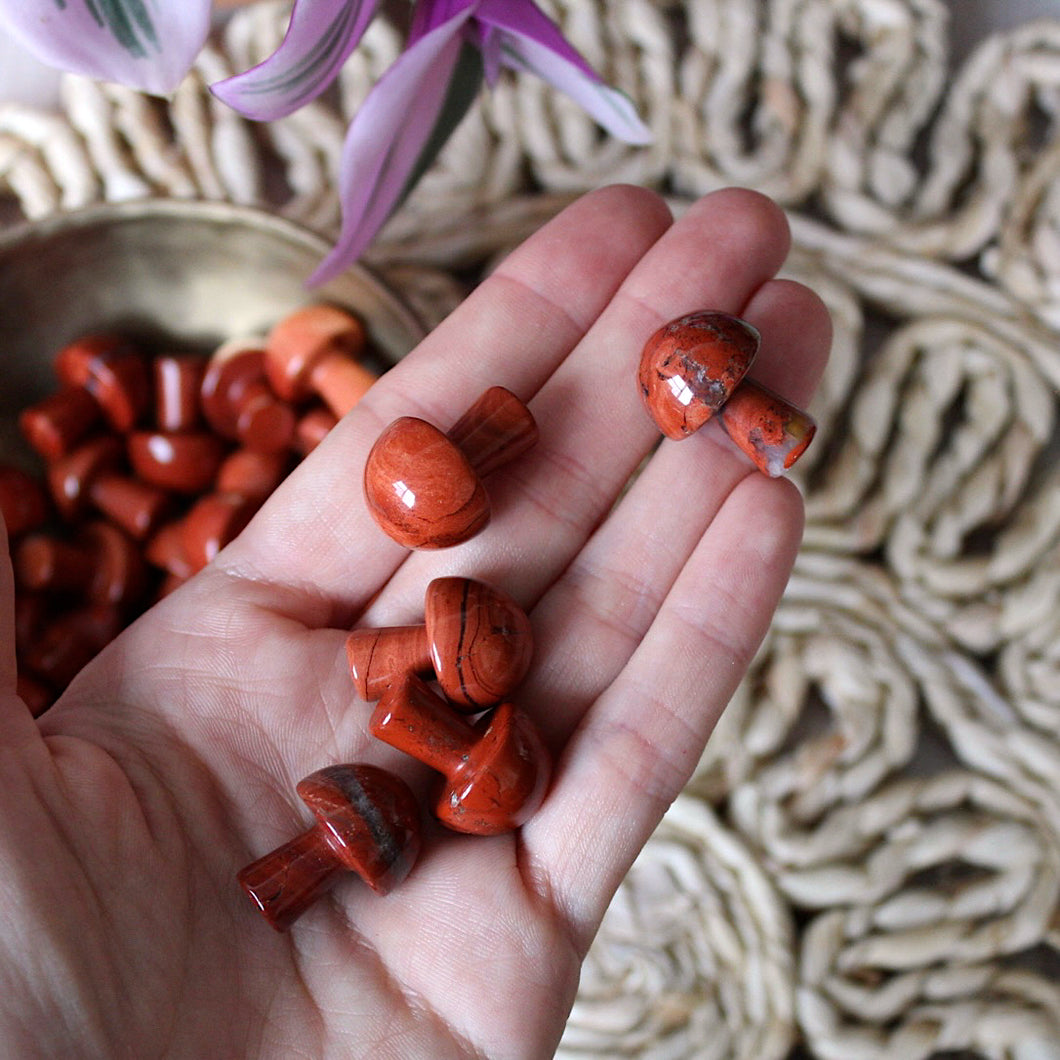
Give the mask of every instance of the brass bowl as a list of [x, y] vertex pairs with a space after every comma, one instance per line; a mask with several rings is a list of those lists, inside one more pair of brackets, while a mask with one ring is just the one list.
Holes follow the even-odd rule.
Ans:
[[309, 290], [304, 283], [329, 248], [326, 240], [296, 224], [252, 208], [220, 203], [160, 199], [95, 206], [12, 228], [0, 235], [0, 457], [24, 465], [32, 458], [17, 431], [17, 412], [56, 389], [52, 363], [55, 353], [74, 338], [91, 331], [118, 330], [158, 348], [210, 351], [227, 337], [264, 332], [285, 313], [313, 301], [326, 300], [347, 307], [365, 323], [373, 346], [385, 363], [398, 360], [424, 336], [423, 325], [401, 299], [368, 270], [356, 265], [329, 283]]

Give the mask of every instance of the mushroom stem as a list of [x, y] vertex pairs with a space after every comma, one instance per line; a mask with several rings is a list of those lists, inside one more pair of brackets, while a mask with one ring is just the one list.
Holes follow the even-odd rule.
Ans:
[[238, 875], [238, 882], [276, 931], [286, 931], [302, 913], [328, 890], [343, 867], [321, 838], [318, 826], [299, 835], [244, 868]]
[[347, 657], [351, 676], [361, 698], [370, 702], [377, 700], [392, 681], [408, 672], [425, 673], [431, 670], [432, 663], [426, 625], [418, 625], [383, 627], [375, 629], [354, 630], [348, 637], [346, 643]]
[[510, 391], [503, 387], [495, 386], [486, 390], [447, 432], [447, 436], [465, 455], [477, 474], [483, 477], [516, 458], [535, 444], [538, 436], [536, 423], [526, 405]]

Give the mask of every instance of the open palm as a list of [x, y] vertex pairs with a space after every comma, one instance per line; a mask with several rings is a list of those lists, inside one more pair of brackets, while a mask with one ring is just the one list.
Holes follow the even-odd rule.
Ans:
[[[515, 252], [419, 348], [389, 373], [280, 488], [246, 531], [206, 570], [135, 623], [78, 677], [56, 706], [35, 722], [15, 696], [10, 570], [5, 570], [0, 708], [0, 969], [0, 1037], [11, 1056], [192, 1057], [543, 1057], [552, 1054], [576, 989], [579, 966], [614, 889], [693, 768], [707, 736], [765, 631], [801, 538], [801, 501], [790, 483], [763, 478], [712, 423], [688, 441], [661, 444], [626, 493], [622, 489], [659, 437], [640, 405], [634, 379], [641, 345], [662, 322], [700, 307], [740, 313], [763, 332], [763, 349], [753, 375], [798, 403], [807, 400], [828, 352], [828, 315], [811, 291], [775, 277], [788, 248], [786, 224], [775, 206], [753, 193], [729, 190], [706, 197], [675, 223], [661, 200], [645, 190], [614, 186], [580, 199]], [[237, 870], [309, 824], [293, 785], [328, 763], [368, 761], [399, 769], [422, 793], [428, 772], [365, 733], [371, 708], [356, 698], [343, 645], [348, 628], [416, 621], [428, 580], [441, 574], [476, 576], [509, 592], [530, 612], [536, 645], [533, 665], [516, 698], [538, 723], [555, 757], [553, 783], [539, 812], [516, 833], [490, 838], [460, 836], [428, 823], [421, 857], [406, 881], [382, 899], [351, 875], [284, 934], [272, 932], [234, 882]], [[541, 431], [536, 449], [490, 479], [493, 522], [472, 542], [440, 552], [410, 554], [383, 536], [361, 498], [361, 474], [368, 450], [385, 423], [408, 413], [448, 426], [488, 385], [503, 384], [528, 401]]]

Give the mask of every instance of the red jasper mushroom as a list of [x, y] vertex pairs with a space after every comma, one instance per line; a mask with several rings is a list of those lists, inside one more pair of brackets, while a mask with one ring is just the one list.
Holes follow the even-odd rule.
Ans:
[[103, 417], [117, 432], [124, 433], [131, 429], [147, 408], [151, 396], [146, 364], [139, 351], [126, 339], [116, 335], [100, 334], [86, 336], [64, 347], [55, 358], [55, 371], [63, 387], [20, 414], [20, 427], [25, 438], [45, 459], [54, 460], [68, 453]]
[[154, 380], [155, 425], [159, 430], [167, 432], [185, 432], [198, 430], [201, 426], [200, 393], [207, 362], [203, 357], [194, 354], [162, 353], [154, 358], [152, 367]]
[[642, 352], [638, 376], [642, 398], [649, 413], [666, 436], [679, 439], [694, 433], [724, 405], [752, 364], [760, 345], [759, 332], [742, 320], [729, 314], [713, 311], [701, 311], [681, 317], [663, 326], [650, 337]]
[[13, 553], [13, 564], [18, 585], [33, 592], [74, 592], [93, 604], [122, 605], [136, 600], [146, 587], [146, 570], [139, 546], [117, 527], [107, 521], [99, 520], [86, 525], [74, 541], [66, 541], [51, 535], [40, 533], [28, 535], [19, 542]]
[[492, 835], [514, 830], [530, 818], [543, 800], [551, 772], [548, 752], [529, 717], [510, 702], [504, 702], [473, 723], [453, 711], [448, 704], [418, 677], [412, 676], [387, 688], [374, 711], [368, 727], [373, 735], [433, 768], [444, 776], [432, 809], [439, 821], [454, 831], [478, 835]]
[[356, 405], [375, 381], [377, 376], [359, 360], [365, 349], [366, 339], [364, 327], [356, 317], [337, 306], [321, 303], [303, 307], [285, 316], [271, 330], [266, 343], [268, 377], [275, 392], [287, 401], [300, 402], [314, 395], [320, 396], [336, 417], [342, 417]]
[[364, 474], [365, 497], [373, 517], [388, 536], [407, 548], [442, 548], [462, 543], [482, 530], [490, 519], [490, 504], [481, 478], [524, 452], [537, 441], [537, 427], [532, 415], [522, 401], [502, 386], [489, 388], [446, 433], [418, 417], [400, 417], [384, 430], [369, 453]]
[[223, 343], [208, 361], [201, 384], [201, 410], [210, 425], [221, 437], [239, 441], [245, 446], [270, 452], [282, 451], [288, 447], [293, 439], [296, 421], [294, 411], [274, 394], [266, 379], [266, 355], [262, 344], [256, 339], [235, 338]]
[[809, 415], [745, 376], [759, 349], [760, 337], [756, 329], [736, 316], [716, 311], [701, 311], [678, 318], [656, 331], [644, 346], [638, 372], [638, 385], [647, 411], [665, 435], [678, 440], [689, 436], [715, 415], [734, 443], [744, 451], [761, 471], [773, 478], [785, 473], [806, 450], [817, 428]]
[[211, 487], [226, 452], [225, 443], [217, 435], [204, 431], [192, 432], [134, 431], [127, 438], [127, 452], [132, 468], [141, 479], [157, 487], [177, 493], [195, 495]]
[[47, 472], [50, 489], [57, 508], [65, 520], [74, 521], [91, 503], [139, 541], [150, 535], [169, 511], [171, 501], [165, 491], [122, 474], [124, 447], [116, 435], [104, 435], [85, 443], [69, 454], [52, 463]]
[[421, 674], [433, 671], [449, 702], [474, 714], [507, 698], [527, 671], [532, 653], [532, 634], [528, 617], [511, 597], [481, 581], [460, 577], [443, 577], [432, 580], [425, 593], [425, 624], [353, 631], [345, 644], [351, 675], [361, 697], [369, 701], [378, 699], [389, 685], [411, 673]]
[[719, 421], [729, 436], [753, 461], [760, 471], [771, 477], [778, 477], [791, 468], [808, 447], [816, 432], [816, 424], [810, 416], [760, 384], [745, 379], [719, 412]]
[[419, 811], [411, 790], [400, 778], [375, 766], [344, 764], [322, 768], [300, 781], [295, 789], [317, 819], [313, 827], [239, 871], [237, 880], [274, 929], [284, 931], [335, 883], [337, 876], [344, 871], [356, 873], [376, 894], [386, 894], [408, 875], [420, 849]]

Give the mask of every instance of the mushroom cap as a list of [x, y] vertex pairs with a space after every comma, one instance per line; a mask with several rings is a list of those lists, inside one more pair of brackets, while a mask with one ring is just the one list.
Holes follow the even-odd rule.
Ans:
[[645, 407], [662, 432], [670, 438], [681, 439], [695, 432], [724, 405], [753, 362], [761, 343], [758, 331], [740, 318], [717, 311], [699, 311], [669, 322], [651, 336], [643, 349], [638, 374], [638, 382]]
[[340, 764], [326, 767], [311, 774], [298, 783], [296, 791], [316, 817], [326, 843], [343, 866], [356, 873], [377, 893], [385, 894], [405, 878], [414, 863], [420, 849], [420, 821], [416, 798], [406, 783], [391, 772], [366, 764]]
[[261, 340], [254, 337], [237, 337], [224, 342], [212, 356], [204, 373], [201, 386], [201, 407], [203, 415], [218, 434], [231, 439], [241, 438], [245, 444], [267, 451], [283, 451], [293, 439], [296, 422], [295, 414], [288, 405], [277, 399], [269, 387], [266, 377], [267, 356]]
[[19, 413], [19, 426], [24, 439], [49, 462], [67, 455], [96, 426], [102, 415], [99, 404], [88, 391], [76, 386], [64, 386]]
[[89, 490], [94, 479], [101, 473], [117, 470], [122, 463], [123, 447], [119, 439], [112, 435], [102, 435], [82, 445], [66, 456], [54, 461], [47, 470], [47, 479], [56, 507], [64, 519], [73, 519], [87, 502]]
[[543, 800], [551, 772], [549, 755], [536, 728], [526, 714], [510, 702], [503, 702], [476, 723], [474, 750], [443, 783], [434, 805], [435, 816], [449, 829], [469, 834], [492, 835], [514, 830], [530, 818]]
[[132, 431], [127, 438], [127, 452], [131, 466], [139, 477], [150, 484], [178, 493], [199, 494], [212, 486], [225, 453], [224, 443], [216, 434], [205, 432], [174, 433], [159, 431]]
[[139, 546], [119, 528], [104, 520], [95, 520], [84, 529], [83, 539], [94, 559], [92, 574], [87, 590], [87, 596], [92, 603], [118, 605], [139, 597], [146, 587], [146, 565]]
[[340, 356], [354, 361], [363, 351], [366, 344], [366, 332], [360, 320], [338, 306], [318, 303], [290, 312], [270, 330], [266, 345], [268, 353], [266, 368], [270, 384], [278, 395], [288, 401], [298, 401], [310, 395], [312, 388], [308, 376], [325, 357]]
[[446, 696], [455, 706], [468, 707], [474, 713], [493, 705], [508, 696], [527, 672], [533, 649], [532, 633], [528, 616], [509, 595], [481, 581], [462, 577], [440, 577], [428, 584], [425, 605], [425, 619], [433, 669]]
[[393, 539], [405, 547], [425, 549], [444, 548], [466, 541], [484, 528], [490, 519], [489, 499], [481, 481], [464, 453], [439, 429], [418, 417], [400, 417], [383, 430], [369, 454], [364, 471], [364, 490], [368, 507], [379, 526]]
[[206, 566], [222, 548], [235, 538], [247, 525], [259, 506], [258, 502], [252, 498], [230, 493], [210, 493], [201, 497], [185, 515], [181, 524], [181, 541], [186, 559], [192, 570], [197, 571]]
[[88, 335], [63, 348], [56, 356], [55, 371], [61, 382], [87, 390], [98, 402], [108, 420], [115, 429], [122, 432], [129, 431], [149, 404], [151, 391], [146, 362], [135, 347], [125, 337], [109, 334]]

